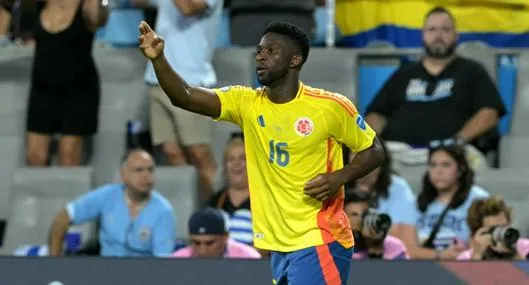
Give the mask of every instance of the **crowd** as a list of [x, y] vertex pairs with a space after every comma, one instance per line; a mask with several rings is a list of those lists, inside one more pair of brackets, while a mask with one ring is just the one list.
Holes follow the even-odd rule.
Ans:
[[[528, 259], [529, 241], [510, 225], [513, 218], [509, 206], [499, 197], [476, 185], [473, 164], [468, 155], [469, 151], [484, 154], [497, 150], [498, 139], [497, 124], [506, 111], [493, 80], [481, 63], [458, 56], [456, 52], [458, 35], [455, 17], [445, 8], [435, 8], [425, 15], [422, 37], [425, 51], [422, 60], [401, 66], [386, 83], [368, 107], [366, 121], [385, 142], [385, 163], [366, 176], [347, 186], [344, 208], [356, 241], [354, 259]], [[102, 186], [72, 201], [59, 211], [50, 227], [49, 255], [64, 255], [64, 242], [69, 226], [94, 221], [98, 223], [97, 256], [134, 256], [254, 258], [266, 258], [269, 253], [253, 249], [252, 221], [243, 135], [235, 134], [227, 143], [222, 167], [226, 184], [221, 190], [214, 189], [213, 181], [218, 168], [211, 151], [211, 131], [208, 119], [174, 107], [157, 80], [151, 63], [145, 69], [145, 81], [148, 91], [152, 143], [171, 166], [194, 165], [199, 175], [201, 208], [188, 220], [188, 244], [177, 244], [175, 226], [177, 218], [169, 201], [155, 190], [155, 163], [150, 150], [132, 149], [124, 157], [120, 170], [122, 182]], [[100, 102], [100, 79], [92, 55], [92, 47], [96, 30], [105, 24], [113, 2], [94, 0], [51, 0], [43, 1], [5, 0], [0, 2], [0, 42], [17, 41], [35, 45], [26, 130], [26, 161], [28, 166], [49, 166], [48, 151], [52, 137], [59, 133], [59, 164], [65, 167], [81, 165], [85, 139], [97, 133]], [[316, 5], [323, 5], [325, 1], [205, 0], [188, 1], [168, 0], [132, 0], [127, 5], [143, 8], [147, 19], [166, 42], [165, 54], [171, 67], [190, 84], [210, 88], [218, 83], [212, 63], [215, 36], [223, 8], [230, 9], [232, 43], [242, 46], [253, 46], [258, 42], [265, 24], [273, 20], [288, 20], [312, 35], [314, 27], [313, 12]], [[408, 182], [393, 169], [395, 146], [401, 144], [413, 147], [409, 154], [421, 156], [425, 168], [421, 189], [412, 190]], [[346, 159], [351, 159], [356, 155], [350, 152]]]

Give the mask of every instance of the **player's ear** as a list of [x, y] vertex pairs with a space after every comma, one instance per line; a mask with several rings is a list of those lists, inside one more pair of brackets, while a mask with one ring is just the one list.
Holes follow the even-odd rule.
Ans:
[[302, 66], [303, 60], [301, 55], [294, 55], [291, 60], [290, 64], [290, 68], [298, 68]]

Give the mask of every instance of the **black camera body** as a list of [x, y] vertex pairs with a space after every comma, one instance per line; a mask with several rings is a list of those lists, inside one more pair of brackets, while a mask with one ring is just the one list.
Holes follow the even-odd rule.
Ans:
[[381, 213], [379, 213], [374, 210], [370, 209], [364, 213], [362, 222], [363, 228], [367, 229], [371, 229], [377, 233], [387, 233], [392, 225], [392, 221], [389, 215]]
[[509, 248], [515, 248], [517, 242], [520, 237], [520, 234], [518, 230], [512, 227], [506, 226], [498, 226], [496, 227], [492, 227], [489, 232], [491, 235], [492, 241], [494, 245], [498, 243], [502, 243], [503, 244]]

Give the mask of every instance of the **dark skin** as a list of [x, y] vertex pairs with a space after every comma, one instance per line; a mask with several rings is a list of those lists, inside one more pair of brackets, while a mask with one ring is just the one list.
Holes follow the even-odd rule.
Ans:
[[[299, 73], [304, 62], [300, 48], [291, 40], [285, 36], [273, 33], [267, 33], [262, 38], [257, 47], [256, 60], [256, 70], [259, 82], [264, 86], [266, 94], [271, 102], [278, 104], [289, 102], [296, 97], [299, 87]], [[213, 90], [190, 86], [176, 73], [172, 70], [163, 53], [164, 45], [163, 39], [156, 34], [147, 23], [143, 22], [139, 25], [140, 35], [140, 48], [145, 56], [152, 61], [160, 85], [171, 101], [174, 106], [196, 113], [218, 119], [221, 113], [221, 101]], [[340, 190], [343, 185], [349, 181], [355, 180], [366, 175], [381, 164], [384, 158], [383, 148], [376, 137], [373, 145], [369, 148], [358, 153], [351, 163], [341, 169], [331, 173], [323, 173], [316, 176], [305, 184], [304, 190], [307, 195], [319, 200], [324, 201], [332, 197]]]

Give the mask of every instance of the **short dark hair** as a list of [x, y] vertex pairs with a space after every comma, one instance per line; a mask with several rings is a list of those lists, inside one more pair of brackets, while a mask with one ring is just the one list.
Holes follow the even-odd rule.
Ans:
[[266, 26], [264, 31], [263, 36], [268, 33], [274, 33], [282, 35], [287, 37], [293, 41], [298, 47], [300, 49], [303, 60], [303, 64], [308, 58], [310, 47], [310, 42], [308, 37], [306, 33], [302, 29], [297, 26], [287, 22], [272, 22]]
[[363, 191], [357, 190], [350, 190], [345, 193], [344, 205], [346, 205], [350, 203], [370, 203], [372, 198], [371, 193]]
[[453, 22], [455, 23], [455, 18], [451, 12], [447, 9], [443, 7], [439, 6], [432, 8], [426, 15], [424, 19], [424, 23], [426, 23], [426, 22], [431, 15], [439, 13], [444, 13], [448, 15], [452, 21]]

